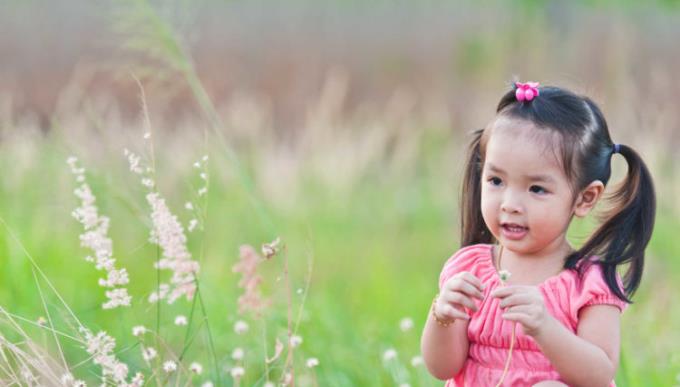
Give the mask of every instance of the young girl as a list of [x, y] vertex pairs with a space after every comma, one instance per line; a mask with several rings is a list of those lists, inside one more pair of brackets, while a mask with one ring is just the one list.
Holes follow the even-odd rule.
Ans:
[[[421, 340], [421, 349], [427, 367], [435, 377], [448, 381], [445, 386], [612, 386], [619, 360], [620, 317], [638, 286], [642, 275], [645, 248], [651, 237], [655, 214], [655, 197], [650, 173], [638, 154], [630, 147], [613, 143], [601, 111], [592, 100], [558, 87], [539, 87], [538, 83], [517, 83], [500, 101], [495, 119], [485, 128], [475, 132], [467, 162], [462, 195], [462, 248], [447, 261], [440, 275], [439, 294], [435, 297]], [[572, 247], [565, 237], [573, 216], [584, 217], [592, 210], [601, 197], [610, 177], [612, 156], [619, 153], [628, 163], [627, 177], [612, 195], [614, 205], [592, 236], [579, 248]], [[617, 267], [628, 264], [623, 281], [618, 277]], [[512, 274], [507, 281], [500, 280], [504, 271]]]

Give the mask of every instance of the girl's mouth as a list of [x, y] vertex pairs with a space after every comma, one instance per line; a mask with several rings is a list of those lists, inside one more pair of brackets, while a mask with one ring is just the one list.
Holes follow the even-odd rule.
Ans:
[[501, 232], [504, 237], [508, 239], [515, 240], [519, 240], [523, 238], [528, 232], [528, 228], [514, 223], [502, 223], [501, 226]]

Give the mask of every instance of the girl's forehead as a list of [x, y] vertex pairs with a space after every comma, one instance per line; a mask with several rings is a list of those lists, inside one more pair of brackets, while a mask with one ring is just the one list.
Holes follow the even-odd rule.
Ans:
[[565, 178], [560, 155], [560, 144], [555, 131], [544, 128], [539, 128], [529, 121], [511, 119], [502, 117], [496, 120], [491, 127], [487, 129], [489, 131], [486, 144], [485, 161], [496, 165], [500, 164], [510, 168], [522, 170], [542, 170], [546, 173], [558, 174]]

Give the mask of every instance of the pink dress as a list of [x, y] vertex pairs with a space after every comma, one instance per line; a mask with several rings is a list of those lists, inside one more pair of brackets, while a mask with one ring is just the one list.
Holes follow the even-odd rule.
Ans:
[[[486, 243], [464, 247], [446, 262], [440, 275], [439, 285], [440, 289], [449, 278], [458, 272], [467, 271], [478, 277], [485, 286], [484, 293], [484, 300], [477, 300], [478, 311], [472, 313], [468, 328], [469, 349], [468, 356], [463, 368], [454, 378], [447, 381], [446, 387], [479, 386], [495, 386], [501, 377], [509, 349], [513, 322], [503, 320], [498, 298], [489, 297], [489, 293], [500, 285], [500, 279], [493, 262], [493, 246]], [[575, 333], [577, 328], [579, 310], [585, 306], [597, 304], [608, 304], [617, 306], [623, 311], [627, 305], [612, 293], [603, 279], [599, 265], [593, 263], [580, 279], [574, 270], [564, 270], [560, 274], [550, 277], [538, 286], [543, 296], [548, 312], [570, 330]], [[560, 376], [542, 352], [532, 337], [523, 334], [520, 325], [516, 329], [516, 336], [511, 363], [502, 386], [529, 386], [542, 380], [560, 380]]]

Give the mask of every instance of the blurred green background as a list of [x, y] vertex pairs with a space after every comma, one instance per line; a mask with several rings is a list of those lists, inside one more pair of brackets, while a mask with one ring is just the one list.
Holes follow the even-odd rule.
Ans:
[[[148, 243], [150, 220], [143, 187], [128, 169], [123, 148], [151, 157], [142, 135], [147, 131], [136, 78], [143, 84], [150, 121], [159, 189], [185, 226], [192, 216], [182, 206], [195, 198], [201, 181], [192, 163], [209, 154], [210, 189], [206, 201], [194, 201], [208, 212], [202, 229], [189, 235], [189, 248], [201, 263], [200, 286], [212, 336], [202, 324], [186, 358], [206, 364], [206, 374], [193, 380], [197, 385], [208, 379], [230, 386], [231, 350], [246, 347], [245, 385], [262, 385], [264, 344], [271, 355], [276, 337], [285, 342], [288, 293], [295, 320], [302, 306], [298, 333], [304, 340], [294, 358], [298, 385], [442, 385], [417, 363], [420, 336], [443, 263], [459, 247], [458, 186], [469, 132], [491, 121], [497, 102], [514, 77], [565, 87], [592, 97], [603, 108], [613, 139], [639, 150], [653, 172], [658, 196], [658, 214], [641, 287], [623, 318], [621, 363], [617, 375], [618, 386], [663, 386], [680, 384], [680, 310], [672, 300], [680, 291], [679, 193], [680, 97], [680, 6], [678, 1], [521, 1], [517, 2], [295, 1], [139, 1], [83, 2], [8, 1], [0, 4], [0, 216], [8, 226], [0, 229], [0, 306], [33, 322], [45, 313], [37, 287], [45, 292], [51, 314], [65, 315], [63, 308], [41, 279], [36, 284], [26, 254], [10, 233], [15, 235], [85, 325], [106, 330], [117, 339], [119, 355], [134, 370], [145, 369], [130, 330], [133, 325], [155, 326], [156, 307], [144, 301], [156, 284], [156, 247]], [[110, 218], [115, 257], [130, 273], [133, 308], [102, 311], [103, 289], [97, 286], [98, 271], [83, 259], [88, 253], [79, 246], [80, 225], [69, 215], [78, 204], [72, 190], [77, 186], [64, 160], [73, 154], [81, 159], [101, 212]], [[263, 294], [274, 301], [263, 321], [237, 315], [238, 276], [231, 272], [242, 244], [258, 246], [278, 236], [286, 243], [290, 292], [286, 286], [283, 256], [263, 263]], [[176, 352], [182, 350], [184, 333], [173, 332], [173, 316], [191, 311], [191, 302], [162, 307], [161, 327]], [[74, 365], [87, 357], [81, 347], [67, 341], [62, 351]], [[569, 234], [576, 245], [585, 239], [594, 222], [575, 223]], [[248, 336], [236, 336], [232, 325], [241, 317], [252, 324]], [[81, 378], [96, 380], [97, 368], [84, 364], [73, 371]], [[33, 329], [32, 339], [58, 352], [44, 331]], [[625, 173], [625, 163], [615, 158], [613, 183]], [[304, 367], [308, 357], [319, 358], [318, 368]], [[0, 333], [12, 338], [11, 327], [3, 321]], [[57, 326], [70, 330], [67, 316], [56, 321]], [[282, 367], [275, 362], [270, 379], [277, 379]], [[383, 359], [389, 349], [396, 349], [396, 359]]]

